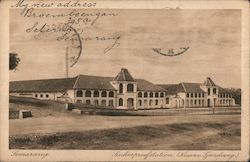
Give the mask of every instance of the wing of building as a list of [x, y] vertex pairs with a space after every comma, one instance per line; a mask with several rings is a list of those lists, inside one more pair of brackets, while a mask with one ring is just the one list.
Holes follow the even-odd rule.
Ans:
[[158, 85], [165, 89], [167, 91], [166, 94], [166, 107], [174, 108], [189, 107], [208, 107], [233, 106], [235, 105], [235, 101], [232, 95], [232, 93], [215, 84], [212, 80], [211, 78], [207, 77], [205, 81], [202, 83], [185, 83], [185, 82], [177, 84], [172, 84], [170, 85], [166, 84], [162, 84]]
[[132, 109], [155, 108], [160, 108], [199, 107], [222, 106], [231, 106], [235, 104], [231, 94], [227, 92], [222, 88], [218, 86], [208, 77], [204, 83], [182, 83], [169, 85], [165, 84], [157, 85], [143, 79], [134, 79], [127, 69], [122, 68], [120, 72], [114, 77], [105, 77], [97, 76], [81, 75], [71, 78], [50, 79], [40, 80], [14, 81], [10, 82], [10, 95], [16, 96], [37, 98], [43, 100], [56, 100], [65, 102], [86, 104], [91, 105], [97, 105], [105, 107], [113, 107], [121, 109]]

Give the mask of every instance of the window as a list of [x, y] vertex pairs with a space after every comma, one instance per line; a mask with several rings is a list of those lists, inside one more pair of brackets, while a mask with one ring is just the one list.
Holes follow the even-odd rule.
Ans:
[[203, 99], [205, 95], [204, 96], [204, 92], [202, 95]]
[[197, 104], [197, 100], [194, 100], [194, 104], [196, 105]]
[[201, 93], [199, 93], [199, 99], [201, 97]]
[[43, 94], [41, 94], [40, 97], [43, 98]]
[[201, 104], [201, 100], [197, 100], [199, 101], [199, 106]]
[[86, 91], [85, 94], [86, 97], [91, 97], [91, 91]]
[[99, 91], [94, 91], [94, 97], [99, 97]]
[[119, 84], [119, 93], [123, 93], [123, 85], [121, 84]]
[[191, 97], [193, 97], [193, 93], [191, 93]]
[[76, 103], [80, 104], [81, 102], [82, 104], [82, 100], [77, 100]]
[[138, 95], [138, 97], [142, 97], [142, 92], [139, 92]]
[[197, 93], [195, 93], [195, 98], [197, 98]]
[[152, 99], [153, 95], [153, 92], [150, 92], [150, 96]]
[[186, 97], [189, 97], [189, 93], [188, 94], [187, 92]]
[[216, 88], [213, 88], [213, 94], [216, 94]]
[[169, 98], [166, 98], [166, 104], [169, 104]]
[[35, 93], [35, 97], [38, 97], [37, 93], [36, 95]]
[[50, 95], [46, 94], [46, 98], [50, 97], [48, 96]]
[[148, 93], [146, 92], [144, 92], [144, 97], [148, 97]]
[[149, 106], [152, 106], [153, 100], [150, 100], [149, 102]]
[[98, 100], [94, 100], [94, 104], [95, 106], [99, 105], [99, 101]]
[[112, 91], [109, 92], [109, 97], [114, 97], [114, 92]]
[[155, 105], [158, 105], [158, 100], [155, 100]]
[[76, 94], [77, 97], [83, 97], [83, 92], [81, 91], [77, 91]]
[[109, 106], [113, 106], [113, 100], [109, 100]]
[[134, 87], [133, 84], [128, 84], [127, 87], [127, 92], [133, 92], [134, 90], [133, 91]]
[[89, 105], [91, 104], [91, 101], [90, 100], [86, 100], [86, 104]]
[[106, 100], [102, 100], [101, 103], [102, 106], [106, 106]]
[[162, 91], [160, 94], [160, 97], [164, 97], [164, 93]]
[[139, 100], [139, 106], [142, 106], [142, 100]]
[[123, 106], [123, 99], [121, 97], [119, 100], [119, 106]]
[[107, 97], [107, 92], [106, 91], [102, 91], [101, 96], [103, 97]]
[[155, 97], [159, 97], [159, 93], [157, 91], [155, 94]]
[[208, 88], [208, 95], [210, 95], [210, 88]]

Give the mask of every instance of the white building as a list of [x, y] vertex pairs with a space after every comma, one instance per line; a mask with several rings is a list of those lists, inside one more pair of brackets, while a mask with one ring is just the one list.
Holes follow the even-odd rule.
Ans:
[[158, 86], [160, 86], [166, 89], [167, 93], [166, 94], [166, 107], [173, 108], [195, 107], [212, 107], [229, 106], [233, 106], [235, 105], [235, 101], [231, 93], [225, 89], [222, 88], [214, 83], [211, 78], [208, 77], [203, 83], [182, 83], [169, 85], [163, 84]]
[[14, 96], [29, 97], [44, 100], [56, 100], [73, 103], [78, 103], [106, 107], [110, 107], [122, 109], [166, 108], [202, 107], [233, 106], [235, 102], [231, 94], [224, 89], [214, 84], [214, 82], [208, 77], [204, 83], [183, 83], [168, 85], [156, 85], [143, 79], [134, 79], [127, 69], [122, 68], [116, 77], [106, 77], [83, 75], [79, 75], [73, 78], [50, 79], [42, 80], [38, 80], [16, 81], [10, 82], [10, 95]]

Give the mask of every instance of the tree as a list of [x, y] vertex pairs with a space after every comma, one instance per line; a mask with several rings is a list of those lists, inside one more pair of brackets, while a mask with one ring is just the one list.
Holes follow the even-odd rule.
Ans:
[[20, 61], [20, 57], [19, 59], [18, 54], [14, 53], [10, 53], [9, 56], [9, 70], [14, 70], [15, 71], [16, 70], [18, 65]]

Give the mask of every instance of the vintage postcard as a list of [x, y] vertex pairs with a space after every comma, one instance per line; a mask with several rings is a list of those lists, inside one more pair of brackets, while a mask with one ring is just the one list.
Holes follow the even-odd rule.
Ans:
[[0, 0], [1, 61], [1, 140], [0, 161], [7, 161], [249, 161], [249, 1], [226, 1], [156, 1], [142, 0], [138, 1], [66, 0], [55, 1], [43, 0]]

